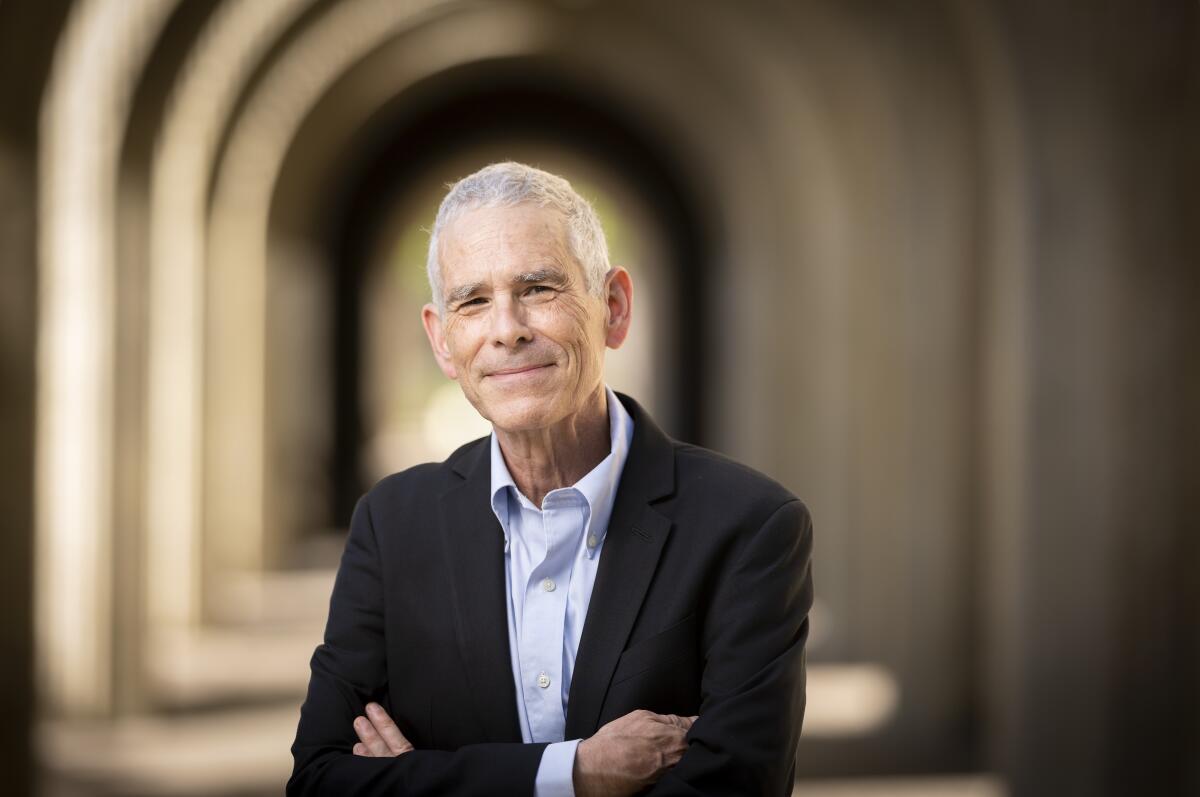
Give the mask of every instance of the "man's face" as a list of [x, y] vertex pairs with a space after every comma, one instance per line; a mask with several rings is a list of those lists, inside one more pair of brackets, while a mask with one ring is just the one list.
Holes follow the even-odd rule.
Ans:
[[629, 281], [624, 269], [613, 269], [607, 277], [603, 298], [589, 293], [582, 267], [569, 252], [565, 220], [559, 212], [532, 205], [471, 209], [446, 227], [439, 240], [444, 311], [440, 318], [434, 305], [426, 305], [422, 315], [434, 353], [447, 376], [458, 381], [466, 397], [484, 417], [506, 432], [546, 428], [576, 413], [601, 385], [605, 345], [619, 346], [628, 327]]

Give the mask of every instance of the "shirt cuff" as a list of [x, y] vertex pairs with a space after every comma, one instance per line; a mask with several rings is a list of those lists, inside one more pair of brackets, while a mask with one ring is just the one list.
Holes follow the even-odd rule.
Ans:
[[575, 797], [573, 782], [573, 768], [577, 746], [581, 740], [573, 740], [549, 744], [544, 749], [535, 780], [534, 797]]

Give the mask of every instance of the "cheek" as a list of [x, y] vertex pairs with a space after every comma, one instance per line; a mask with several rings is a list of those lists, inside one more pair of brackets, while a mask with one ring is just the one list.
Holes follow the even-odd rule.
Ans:
[[447, 348], [454, 349], [454, 343], [458, 336], [461, 326], [461, 319], [453, 315], [443, 323], [443, 339]]
[[474, 319], [457, 317], [447, 322], [444, 334], [444, 339], [451, 361], [460, 368], [469, 363], [478, 347], [474, 342], [476, 337]]
[[597, 347], [603, 345], [603, 318], [597, 319], [587, 303], [577, 298], [568, 296], [546, 306], [545, 329], [553, 330], [552, 336], [560, 346], [569, 350], [579, 365], [585, 369], [595, 368], [594, 363], [598, 360]]

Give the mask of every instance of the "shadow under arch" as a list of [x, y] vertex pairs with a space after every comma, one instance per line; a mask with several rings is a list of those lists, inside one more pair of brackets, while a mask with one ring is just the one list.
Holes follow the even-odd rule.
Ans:
[[336, 182], [325, 191], [330, 212], [319, 238], [333, 270], [332, 355], [334, 426], [329, 471], [332, 519], [348, 518], [364, 488], [358, 466], [363, 431], [361, 413], [362, 324], [359, 311], [360, 287], [370, 259], [370, 246], [387, 222], [387, 211], [432, 165], [473, 148], [520, 141], [525, 146], [542, 143], [611, 167], [644, 201], [655, 217], [647, 221], [659, 232], [665, 245], [664, 280], [674, 291], [673, 339], [676, 344], [661, 380], [671, 419], [667, 432], [693, 442], [704, 444], [704, 352], [709, 348], [704, 314], [711, 278], [715, 228], [696, 182], [661, 133], [625, 109], [617, 99], [584, 81], [565, 76], [555, 63], [543, 58], [525, 57], [480, 61], [450, 69], [412, 85], [374, 113], [346, 150], [343, 167], [333, 172]]

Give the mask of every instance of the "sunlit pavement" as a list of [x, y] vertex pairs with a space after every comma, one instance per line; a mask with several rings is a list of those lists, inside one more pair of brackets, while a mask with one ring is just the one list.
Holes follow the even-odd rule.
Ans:
[[796, 784], [792, 797], [1005, 797], [1006, 791], [999, 778], [987, 775], [970, 776], [916, 777], [803, 781]]

